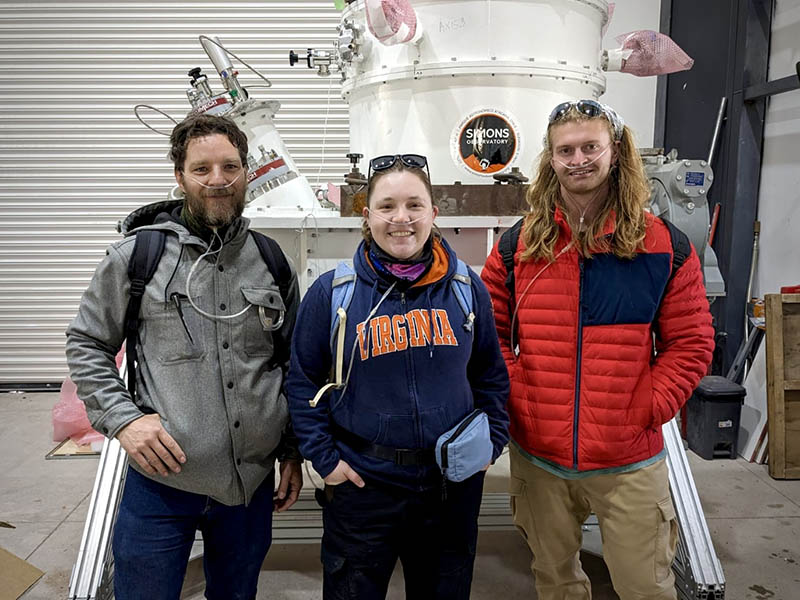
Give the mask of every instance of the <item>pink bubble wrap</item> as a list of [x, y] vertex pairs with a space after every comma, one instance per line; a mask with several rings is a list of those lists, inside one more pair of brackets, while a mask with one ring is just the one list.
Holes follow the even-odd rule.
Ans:
[[632, 51], [631, 55], [623, 61], [620, 71], [641, 77], [645, 76], [662, 75], [690, 69], [694, 62], [671, 38], [661, 33], [649, 30], [641, 30], [617, 36], [616, 41], [622, 45], [622, 49]]
[[52, 408], [53, 442], [61, 442], [68, 437], [81, 436], [86, 432], [92, 431], [83, 402], [78, 398], [75, 384], [68, 376], [62, 384], [59, 399]]
[[604, 37], [612, 20], [614, 13], [615, 7], [615, 3], [609, 1], [607, 11], [607, 18], [605, 23], [602, 28], [601, 33], [601, 37]]
[[392, 45], [406, 42], [412, 39], [416, 33], [417, 23], [416, 13], [408, 0], [366, 0], [366, 13], [368, 25], [371, 33], [384, 45]]

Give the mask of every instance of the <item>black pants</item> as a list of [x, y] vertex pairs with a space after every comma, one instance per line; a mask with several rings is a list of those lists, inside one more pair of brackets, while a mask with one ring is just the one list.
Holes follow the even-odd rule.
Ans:
[[441, 488], [420, 492], [369, 484], [361, 489], [349, 482], [327, 488], [327, 502], [323, 509], [324, 532], [322, 542], [322, 560], [324, 572], [323, 600], [383, 600], [398, 557], [403, 566], [407, 599], [416, 600], [465, 600], [469, 599], [478, 532], [477, 520], [482, 496], [484, 473], [480, 472], [462, 483], [447, 482], [446, 497], [443, 501]]

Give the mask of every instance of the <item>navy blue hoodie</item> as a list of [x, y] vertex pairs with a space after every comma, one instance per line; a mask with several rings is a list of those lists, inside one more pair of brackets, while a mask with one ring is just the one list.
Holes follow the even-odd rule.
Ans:
[[327, 394], [314, 409], [308, 402], [328, 380], [331, 371], [330, 322], [333, 271], [321, 275], [308, 291], [300, 307], [294, 332], [287, 388], [291, 418], [303, 454], [322, 477], [329, 475], [342, 458], [362, 477], [415, 490], [423, 490], [441, 484], [441, 475], [436, 466], [403, 466], [371, 456], [359, 454], [331, 435], [330, 418], [343, 428], [373, 443], [395, 448], [434, 448], [437, 438], [477, 407], [488, 414], [495, 460], [508, 440], [508, 416], [505, 407], [509, 390], [509, 377], [499, 346], [489, 294], [477, 274], [470, 270], [475, 318], [472, 332], [463, 326], [467, 320], [450, 285], [458, 258], [445, 241], [434, 243], [434, 264], [423, 278], [405, 291], [392, 289], [368, 324], [362, 323], [391, 285], [368, 261], [363, 241], [353, 257], [357, 277], [353, 299], [348, 309], [343, 374], [346, 378], [354, 343], [356, 347], [349, 382], [343, 394], [338, 389]]

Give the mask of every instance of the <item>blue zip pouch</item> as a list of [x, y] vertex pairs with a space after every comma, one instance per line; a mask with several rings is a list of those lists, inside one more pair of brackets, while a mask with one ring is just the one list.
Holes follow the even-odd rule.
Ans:
[[443, 434], [438, 438], [435, 450], [436, 461], [446, 478], [454, 482], [463, 481], [481, 470], [491, 462], [493, 450], [488, 419], [486, 413], [479, 409], [475, 409], [454, 427]]

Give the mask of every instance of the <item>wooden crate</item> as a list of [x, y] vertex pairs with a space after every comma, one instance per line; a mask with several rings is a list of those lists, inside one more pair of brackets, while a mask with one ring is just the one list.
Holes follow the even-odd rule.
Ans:
[[769, 464], [769, 472], [772, 477], [780, 479], [800, 479], [800, 294], [769, 294], [765, 296], [766, 312], [766, 338]]

